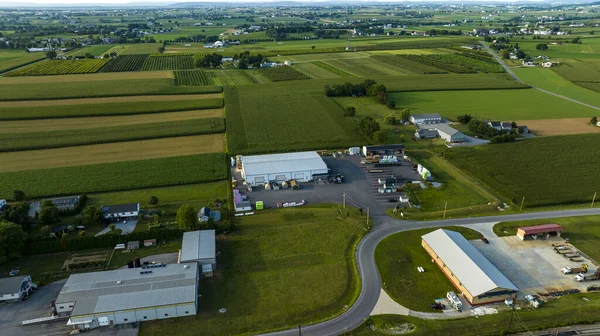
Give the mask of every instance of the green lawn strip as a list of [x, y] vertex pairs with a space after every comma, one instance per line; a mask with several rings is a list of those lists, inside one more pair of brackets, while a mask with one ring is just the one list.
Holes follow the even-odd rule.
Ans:
[[600, 164], [600, 147], [593, 145], [600, 141], [600, 134], [583, 134], [571, 136], [542, 137], [528, 140], [490, 146], [452, 149], [444, 152], [444, 157], [472, 177], [480, 181], [504, 197], [507, 201], [520, 206], [523, 197], [525, 197], [525, 207], [546, 206], [590, 203], [596, 190], [597, 170], [592, 168]]
[[[381, 241], [375, 251], [375, 260], [381, 276], [383, 289], [397, 302], [407, 308], [418, 311], [431, 311], [429, 306], [437, 298], [444, 298], [448, 291], [455, 291], [454, 287], [442, 272], [437, 265], [431, 263], [431, 258], [421, 245], [421, 236], [437, 229], [438, 228], [429, 228], [403, 232], [392, 235]], [[466, 239], [479, 239], [482, 235], [474, 230], [462, 227], [446, 227], [446, 229], [460, 232]], [[423, 267], [426, 272], [420, 273], [416, 267]]]
[[180, 100], [159, 102], [160, 101], [144, 102], [145, 101], [93, 104], [59, 105], [54, 105], [42, 107], [10, 107], [0, 108], [0, 120], [20, 120], [81, 117], [92, 116], [105, 116], [126, 115], [156, 113], [204, 109], [218, 108], [223, 106], [223, 98], [210, 98], [208, 99]]
[[0, 101], [33, 100], [79, 98], [144, 95], [164, 95], [187, 94], [216, 93], [222, 92], [222, 88], [215, 86], [200, 86], [196, 87], [178, 86], [174, 86], [174, 79], [135, 79], [133, 80], [117, 80], [81, 82], [47, 83], [2, 85], [0, 92]]
[[110, 269], [116, 269], [127, 265], [128, 261], [132, 261], [136, 258], [141, 258], [153, 255], [178, 252], [181, 248], [181, 240], [172, 240], [164, 243], [160, 243], [156, 246], [148, 247], [144, 247], [142, 242], [140, 242], [140, 249], [131, 251], [123, 250], [115, 250], [113, 255], [107, 268]]
[[600, 260], [600, 246], [598, 242], [600, 239], [600, 216], [580, 216], [576, 217], [572, 217], [541, 219], [521, 221], [502, 222], [495, 225], [493, 229], [497, 236], [512, 236], [516, 235], [517, 228], [525, 226], [529, 226], [545, 224], [558, 224], [563, 227], [563, 231], [560, 237], [568, 238], [571, 243], [596, 260]]
[[0, 183], [3, 187], [0, 192], [0, 198], [12, 199], [12, 190], [24, 190], [29, 197], [40, 197], [123, 190], [201, 183], [222, 180], [226, 178], [226, 168], [225, 155], [221, 153], [183, 156], [120, 162], [81, 166], [54, 168], [4, 173], [0, 173]]
[[221, 133], [225, 132], [225, 118], [206, 118], [181, 121], [160, 122], [127, 126], [105, 127], [88, 129], [17, 133], [0, 133], [0, 152], [53, 148], [84, 145], [97, 144], [150, 139], [207, 134]]
[[[142, 336], [168, 333], [175, 335], [216, 335], [253, 334], [304, 325], [331, 318], [338, 315], [351, 305], [360, 289], [356, 276], [356, 267], [353, 263], [355, 245], [366, 231], [364, 219], [356, 209], [349, 209], [349, 216], [339, 215], [337, 206], [321, 205], [323, 206], [269, 210], [241, 218], [237, 224], [238, 230], [232, 234], [218, 238], [217, 249], [221, 254], [218, 260], [218, 270], [213, 278], [204, 278], [200, 286], [199, 312], [196, 316], [175, 320], [154, 321], [143, 323], [140, 331]], [[220, 308], [227, 308], [227, 313], [218, 313]], [[189, 328], [173, 328], [185, 323]]]
[[38, 54], [32, 53], [25, 53], [8, 51], [8, 53], [13, 53], [16, 57], [4, 57], [6, 52], [0, 51], [0, 73], [7, 72], [17, 68], [31, 64], [42, 60], [46, 58], [45, 54], [39, 53]]

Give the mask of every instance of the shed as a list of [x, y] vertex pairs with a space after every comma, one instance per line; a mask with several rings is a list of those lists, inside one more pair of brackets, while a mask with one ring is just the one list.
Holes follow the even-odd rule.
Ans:
[[415, 133], [415, 138], [420, 139], [430, 139], [439, 137], [439, 134], [437, 130], [433, 129], [418, 129]]
[[185, 232], [183, 236], [182, 245], [179, 261], [181, 263], [192, 262], [196, 262], [200, 265], [209, 265], [213, 268], [216, 268], [216, 249], [215, 230], [201, 230], [197, 231]]
[[562, 226], [555, 224], [546, 224], [542, 225], [522, 227], [518, 228], [516, 236], [522, 240], [531, 239], [545, 238], [547, 239], [551, 236], [556, 236], [560, 237], [561, 233], [563, 229]]
[[157, 242], [157, 240], [155, 239], [147, 239], [149, 240], [144, 240], [144, 246], [147, 247], [156, 246]]
[[237, 212], [250, 211], [252, 210], [251, 203], [248, 201], [242, 201], [244, 202], [235, 203], [234, 205], [236, 213]]
[[211, 217], [211, 212], [210, 208], [206, 207], [202, 207], [198, 213], [198, 220], [201, 222], [208, 222], [208, 221]]
[[128, 242], [127, 243], [127, 248], [128, 250], [132, 250], [139, 249], [140, 247], [140, 242], [138, 241], [130, 241]]

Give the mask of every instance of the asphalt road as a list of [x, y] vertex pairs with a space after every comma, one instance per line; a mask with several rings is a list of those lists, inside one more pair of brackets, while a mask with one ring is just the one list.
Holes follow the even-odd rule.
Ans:
[[[302, 327], [302, 335], [311, 335], [328, 336], [339, 335], [358, 327], [368, 318], [378, 300], [381, 288], [381, 282], [374, 258], [374, 251], [379, 242], [389, 235], [400, 232], [417, 229], [454, 225], [470, 225], [474, 224], [507, 221], [594, 215], [600, 215], [600, 208], [589, 208], [591, 209], [567, 210], [492, 216], [484, 217], [453, 219], [420, 222], [414, 221], [404, 221], [392, 218], [382, 213], [375, 213], [373, 219], [376, 224], [372, 231], [363, 238], [359, 244], [356, 253], [357, 261], [361, 278], [362, 288], [358, 299], [347, 311], [335, 318], [318, 324]], [[293, 336], [298, 335], [298, 328], [267, 334], [275, 336]]]

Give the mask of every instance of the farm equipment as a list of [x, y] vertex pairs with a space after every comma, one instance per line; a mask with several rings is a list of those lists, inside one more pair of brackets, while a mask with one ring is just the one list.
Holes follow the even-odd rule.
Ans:
[[537, 296], [538, 295], [533, 295], [529, 294], [525, 296], [525, 301], [535, 308], [537, 308], [540, 306], [541, 302]]
[[579, 273], [587, 273], [588, 269], [588, 265], [586, 264], [582, 264], [581, 267], [577, 268], [572, 268], [568, 266], [563, 267], [560, 271], [564, 274]]
[[371, 169], [370, 168], [369, 173], [383, 173], [383, 170], [379, 169]]
[[445, 309], [445, 305], [444, 305], [440, 303], [437, 302], [435, 303], [430, 304], [430, 307], [435, 310], [443, 310]]
[[568, 254], [563, 254], [564, 257], [569, 258], [573, 258], [581, 256], [577, 253], [566, 253]]
[[579, 282], [591, 281], [595, 281], [600, 280], [600, 268], [598, 268], [593, 274], [587, 275], [583, 273], [579, 273], [575, 276], [575, 280]]
[[328, 183], [334, 183], [341, 184], [343, 181], [344, 176], [340, 174], [338, 174], [334, 176], [329, 176], [328, 179]]
[[568, 254], [573, 252], [569, 249], [564, 249], [562, 250], [556, 250], [555, 249], [556, 253], [563, 255]]

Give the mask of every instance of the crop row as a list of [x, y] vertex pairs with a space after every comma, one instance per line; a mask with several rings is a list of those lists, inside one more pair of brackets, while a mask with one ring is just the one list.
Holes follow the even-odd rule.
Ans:
[[0, 198], [11, 198], [13, 190], [23, 190], [29, 197], [40, 197], [56, 195], [71, 195], [85, 193], [113, 191], [207, 182], [226, 179], [226, 162], [224, 153], [213, 153], [211, 154], [171, 157], [80, 166], [53, 168], [4, 173], [0, 173]]
[[0, 133], [0, 152], [30, 150], [107, 143], [151, 139], [171, 137], [221, 133], [225, 132], [225, 123], [223, 118], [207, 118], [181, 121], [174, 121], [140, 124], [125, 126], [103, 127], [88, 129], [16, 133]]
[[112, 60], [101, 69], [101, 72], [115, 72], [138, 71], [143, 67], [145, 60], [150, 56], [147, 54], [132, 54], [130, 55], [120, 55]]
[[298, 71], [294, 69], [290, 66], [277, 66], [279, 67], [268, 68], [264, 68], [258, 69], [259, 73], [260, 73], [272, 82], [285, 81], [296, 80], [309, 79], [311, 78]]
[[431, 67], [434, 67], [446, 71], [454, 73], [474, 73], [478, 72], [489, 73], [499, 73], [504, 71], [499, 64], [493, 64], [488, 62], [482, 61], [456, 54], [432, 54], [430, 55], [397, 55], [399, 57]]
[[40, 62], [18, 69], [12, 71], [3, 75], [8, 77], [17, 76], [39, 76], [52, 75], [73, 74], [94, 73], [111, 60], [107, 59], [83, 59], [81, 60], [51, 60]]
[[195, 68], [193, 56], [187, 55], [178, 55], [174, 54], [172, 55], [150, 56], [145, 60], [144, 64], [141, 69], [145, 71], [164, 70], [182, 70], [191, 69]]
[[400, 57], [400, 55], [375, 55], [370, 57], [372, 58], [386, 64], [406, 70], [416, 73], [429, 74], [442, 73], [446, 72], [435, 67], [416, 62], [405, 57]]
[[189, 86], [199, 86], [212, 85], [212, 82], [205, 72], [201, 70], [184, 70], [180, 71], [174, 71], [175, 77], [175, 81], [176, 85]]

